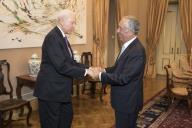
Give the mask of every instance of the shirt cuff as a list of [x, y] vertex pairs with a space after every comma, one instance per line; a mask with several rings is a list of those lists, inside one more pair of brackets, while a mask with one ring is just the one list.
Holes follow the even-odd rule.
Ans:
[[86, 76], [88, 71], [87, 70], [89, 69], [85, 69], [85, 73], [84, 76]]
[[100, 72], [99, 75], [99, 79], [101, 82], [101, 76], [102, 72]]

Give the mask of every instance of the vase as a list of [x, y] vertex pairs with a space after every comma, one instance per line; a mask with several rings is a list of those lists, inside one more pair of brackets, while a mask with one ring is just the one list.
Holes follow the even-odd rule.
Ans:
[[29, 60], [28, 62], [29, 66], [29, 75], [33, 77], [37, 77], [37, 75], [40, 69], [41, 60], [38, 56], [37, 54], [33, 54]]
[[79, 64], [81, 60], [81, 56], [77, 53], [79, 52], [75, 50], [73, 51], [74, 57], [74, 58]]

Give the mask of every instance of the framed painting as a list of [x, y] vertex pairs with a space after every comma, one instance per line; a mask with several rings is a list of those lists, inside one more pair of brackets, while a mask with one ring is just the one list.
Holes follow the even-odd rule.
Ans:
[[82, 39], [78, 34], [78, 36], [74, 34], [70, 35], [69, 39], [71, 44], [85, 44], [87, 39], [86, 34], [86, 19], [87, 9], [86, 11], [87, 0], [0, 0], [0, 49], [20, 48], [35, 47], [41, 47], [43, 41], [45, 36], [56, 24], [56, 14], [60, 11], [67, 8], [75, 12], [77, 21], [75, 31], [81, 35], [82, 35]]

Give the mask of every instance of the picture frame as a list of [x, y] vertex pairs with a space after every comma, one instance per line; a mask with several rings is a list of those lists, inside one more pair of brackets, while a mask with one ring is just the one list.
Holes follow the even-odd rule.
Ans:
[[[73, 34], [69, 36], [69, 40], [71, 44], [86, 44], [87, 38], [86, 34], [87, 26], [86, 28], [87, 14], [87, 10], [86, 8], [87, 4], [87, 0], [0, 0], [0, 36], [0, 49], [22, 48], [35, 47], [41, 47], [41, 46], [46, 35], [55, 25], [56, 27], [56, 17], [58, 12], [66, 8], [72, 10], [76, 15], [76, 26], [75, 30], [76, 34]], [[83, 38], [79, 38], [78, 34], [80, 34]]]

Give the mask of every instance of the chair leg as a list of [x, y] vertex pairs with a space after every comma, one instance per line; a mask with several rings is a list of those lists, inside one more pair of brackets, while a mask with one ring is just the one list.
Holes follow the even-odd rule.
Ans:
[[168, 108], [172, 106], [171, 105], [173, 102], [173, 96], [172, 98], [171, 94], [167, 93], [168, 103], [168, 105], [166, 109], [166, 110], [170, 109]]
[[12, 118], [13, 112], [14, 111], [10, 111], [8, 121], [6, 125], [10, 124], [11, 125]]
[[0, 128], [2, 128], [8, 126], [10, 127], [8, 128], [12, 128], [11, 123], [12, 119], [13, 111], [10, 111], [9, 114], [8, 120], [4, 120], [3, 117], [3, 113], [1, 111], [0, 117], [1, 115], [0, 120], [0, 125], [1, 127]]
[[91, 94], [91, 98], [95, 98], [95, 96], [96, 86], [97, 82], [90, 82], [91, 84], [91, 89], [90, 87]]
[[27, 119], [27, 124], [28, 126], [32, 126], [32, 124], [30, 124], [29, 119], [31, 115], [32, 111], [32, 108], [29, 101], [27, 105], [28, 110]]
[[0, 128], [3, 128], [3, 112], [0, 112]]
[[104, 87], [105, 89], [104, 85], [101, 85], [100, 94], [99, 92], [100, 97], [99, 95], [100, 99], [100, 101], [103, 102], [103, 101], [102, 97], [104, 92]]
[[169, 107], [172, 102], [172, 99], [170, 95], [168, 97], [168, 101]]
[[76, 86], [76, 90], [77, 98], [79, 98], [79, 85], [80, 87], [79, 82]]
[[192, 107], [192, 103], [190, 102], [192, 102], [189, 98], [187, 101], [188, 101], [188, 110], [190, 115], [192, 115], [192, 109], [191, 111]]
[[190, 86], [188, 86], [187, 89], [188, 93], [188, 97], [187, 102], [188, 100], [188, 106], [190, 115], [192, 115], [192, 87]]
[[84, 94], [85, 90], [85, 86], [86, 84], [85, 79], [83, 85], [82, 90], [82, 94]]
[[9, 125], [9, 127], [13, 127], [11, 126], [11, 122], [13, 113], [11, 110], [9, 114], [8, 120], [4, 120], [3, 117], [3, 112], [0, 112], [0, 128], [3, 128]]
[[107, 85], [104, 85], [103, 93], [106, 94], [107, 94], [106, 89]]
[[100, 101], [103, 102], [103, 99], [102, 98], [103, 94], [107, 94], [106, 91], [106, 85], [101, 84], [103, 85], [101, 85], [100, 96]]

